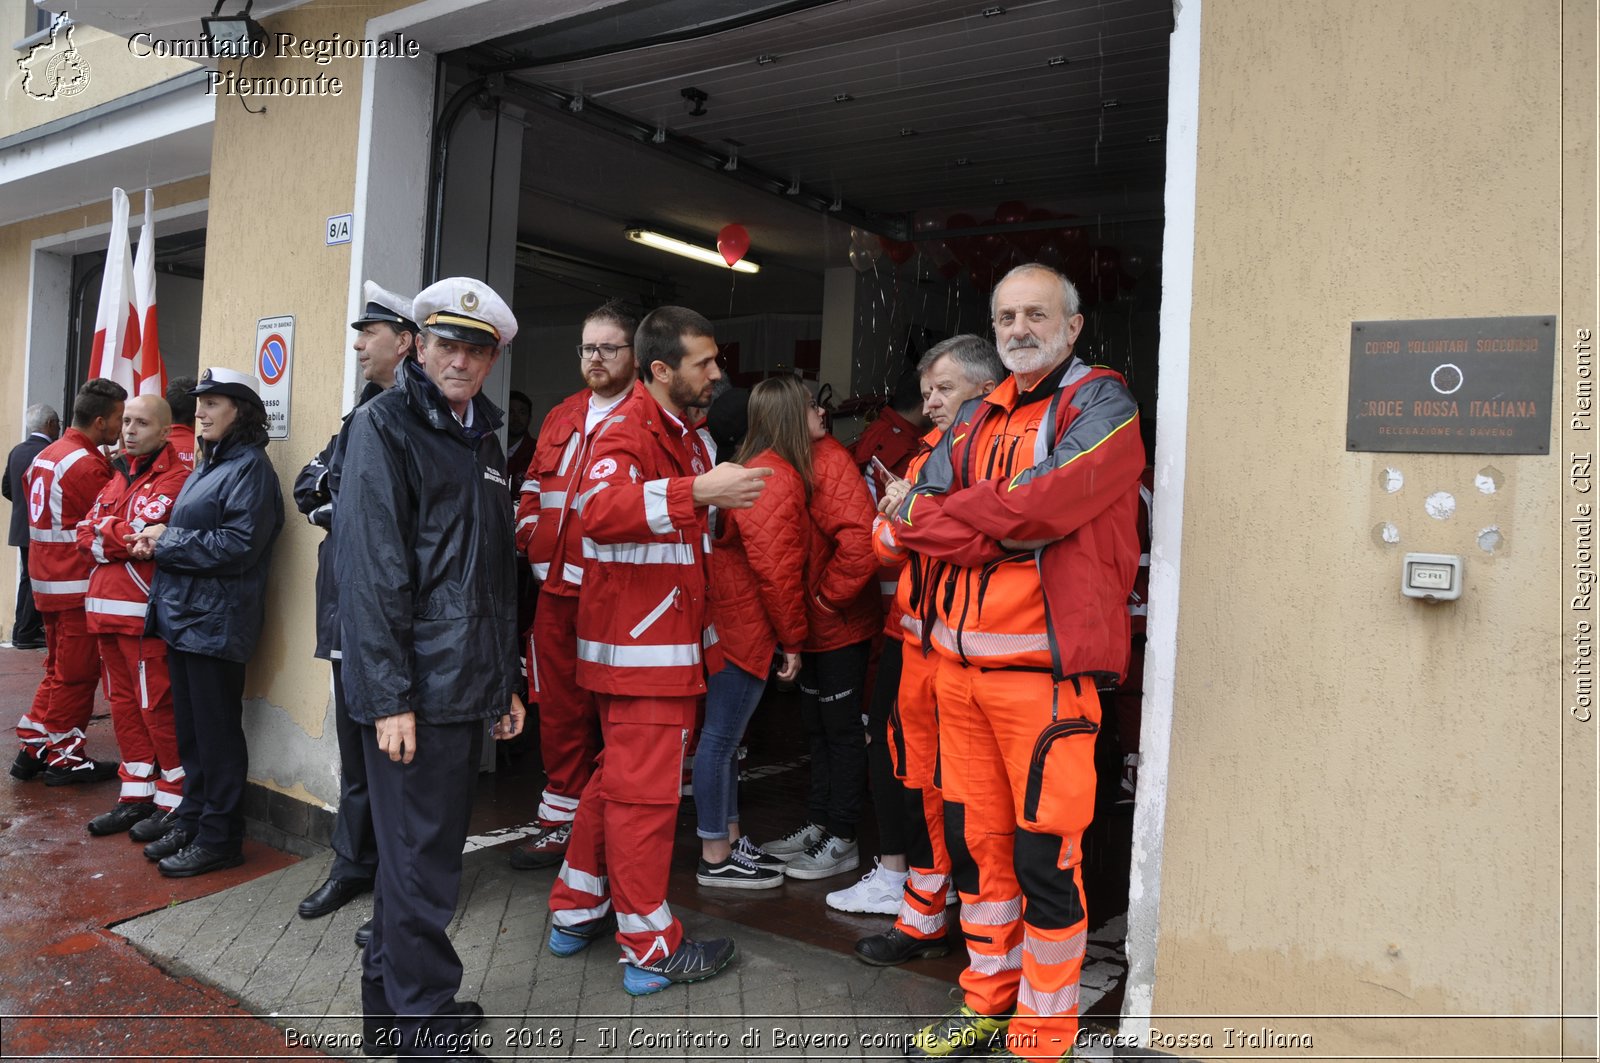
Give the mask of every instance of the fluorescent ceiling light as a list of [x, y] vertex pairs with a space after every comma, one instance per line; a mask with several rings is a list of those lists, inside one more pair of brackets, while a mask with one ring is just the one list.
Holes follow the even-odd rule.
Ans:
[[[631, 227], [624, 230], [628, 239], [659, 250], [675, 254], [721, 268], [729, 268], [720, 252], [714, 249], [700, 246], [650, 229]], [[760, 271], [760, 266], [746, 258], [742, 258], [731, 267], [736, 272], [755, 274]]]

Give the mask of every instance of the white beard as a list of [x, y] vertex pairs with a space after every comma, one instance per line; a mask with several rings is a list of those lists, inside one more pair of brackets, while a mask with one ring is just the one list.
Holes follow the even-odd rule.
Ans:
[[1016, 346], [1017, 340], [1008, 341], [1006, 348], [999, 352], [1004, 366], [1015, 374], [1032, 375], [1049, 369], [1061, 361], [1067, 347], [1065, 334], [1063, 333], [1037, 346]]

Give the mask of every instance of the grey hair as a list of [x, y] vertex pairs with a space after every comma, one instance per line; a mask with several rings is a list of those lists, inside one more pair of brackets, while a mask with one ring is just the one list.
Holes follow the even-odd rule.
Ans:
[[919, 377], [929, 372], [939, 360], [948, 357], [958, 366], [965, 379], [973, 385], [980, 385], [985, 381], [1001, 382], [1009, 375], [993, 342], [977, 335], [961, 334], [942, 341], [929, 349], [918, 362], [917, 371]]
[[1079, 294], [1075, 286], [1066, 275], [1047, 265], [1035, 262], [1018, 265], [1007, 272], [995, 286], [991, 293], [990, 304], [990, 319], [994, 319], [995, 307], [995, 298], [1000, 286], [1016, 275], [1027, 272], [1041, 272], [1051, 275], [1060, 283], [1067, 317], [1072, 317], [1079, 313], [1080, 307]]
[[46, 425], [52, 421], [59, 423], [59, 417], [56, 411], [46, 403], [37, 403], [28, 407], [25, 412], [24, 425], [25, 431], [30, 434], [43, 432]]

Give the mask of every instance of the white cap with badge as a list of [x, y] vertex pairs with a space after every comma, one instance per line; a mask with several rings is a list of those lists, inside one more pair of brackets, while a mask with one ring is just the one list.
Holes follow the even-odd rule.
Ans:
[[492, 288], [480, 281], [465, 277], [453, 277], [438, 281], [426, 288], [415, 297], [412, 308], [415, 320], [427, 331], [464, 343], [504, 347], [512, 342], [519, 328], [510, 308]]

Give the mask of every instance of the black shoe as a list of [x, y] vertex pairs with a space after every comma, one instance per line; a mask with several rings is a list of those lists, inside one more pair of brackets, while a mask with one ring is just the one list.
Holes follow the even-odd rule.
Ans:
[[33, 640], [19, 641], [13, 640], [11, 648], [25, 650], [37, 650], [46, 648], [46, 643], [42, 640]]
[[18, 754], [10, 770], [11, 777], [24, 781], [31, 780], [47, 770], [45, 762], [31, 753], [26, 749], [21, 749]]
[[52, 787], [67, 785], [94, 783], [116, 778], [118, 773], [118, 762], [98, 761], [85, 758], [70, 765], [58, 765], [47, 768], [45, 772], [45, 784]]
[[365, 949], [370, 942], [373, 932], [373, 920], [370, 919], [355, 931], [354, 938], [355, 943], [360, 949]]
[[141, 844], [156, 841], [178, 826], [180, 822], [175, 809], [166, 812], [154, 814], [134, 825], [128, 832], [130, 839]]
[[[442, 1040], [448, 1037], [454, 1041], [478, 1028], [484, 1021], [485, 1011], [477, 1001], [454, 1001], [428, 1024], [427, 1032], [433, 1039]], [[394, 1042], [395, 1031], [393, 1014], [374, 1016], [364, 1016], [361, 1046], [363, 1054], [370, 1056], [393, 1056], [399, 1045]], [[484, 1058], [469, 1044], [440, 1054]]]
[[857, 941], [854, 947], [855, 954], [860, 961], [875, 966], [895, 966], [913, 959], [941, 957], [949, 953], [948, 935], [944, 935], [931, 939], [918, 939], [895, 927], [883, 933], [866, 937]]
[[330, 878], [325, 883], [301, 901], [298, 907], [298, 914], [305, 919], [314, 919], [330, 914], [347, 904], [357, 896], [372, 889], [372, 881]]
[[119, 802], [113, 809], [95, 817], [88, 822], [87, 829], [93, 836], [104, 836], [127, 832], [135, 825], [154, 815], [158, 811], [153, 802]]
[[567, 851], [572, 823], [563, 823], [541, 829], [539, 833], [512, 848], [507, 856], [512, 869], [527, 870], [558, 866], [563, 862]]
[[177, 878], [190, 877], [238, 866], [245, 861], [241, 853], [228, 854], [207, 849], [196, 844], [191, 844], [180, 851], [161, 860], [158, 864], [158, 868], [163, 876]]
[[195, 835], [180, 825], [174, 827], [155, 841], [145, 846], [143, 852], [146, 858], [153, 861], [159, 861], [175, 854], [189, 846]]

